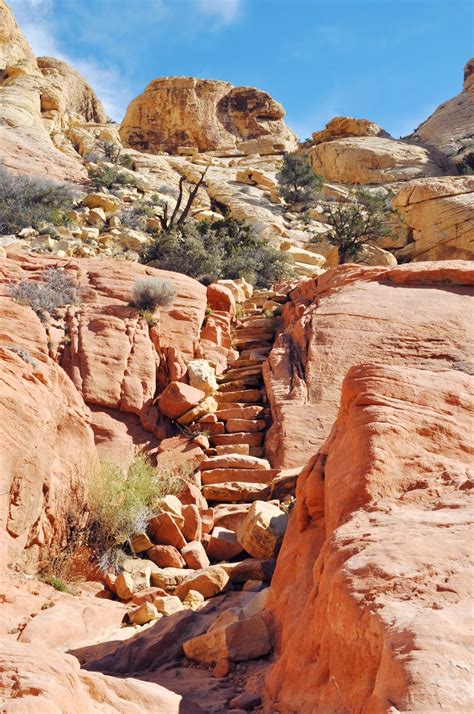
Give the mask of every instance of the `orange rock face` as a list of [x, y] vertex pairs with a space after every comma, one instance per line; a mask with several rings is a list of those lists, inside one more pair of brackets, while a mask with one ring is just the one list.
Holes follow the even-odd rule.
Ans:
[[440, 360], [433, 359], [431, 366], [418, 367], [360, 364], [350, 370], [343, 384], [340, 410], [330, 436], [298, 480], [296, 508], [292, 515], [272, 583], [270, 600], [276, 624], [278, 659], [267, 680], [267, 710], [291, 714], [303, 711], [379, 713], [385, 711], [471, 711], [473, 705], [469, 674], [469, 646], [466, 626], [473, 579], [469, 577], [470, 542], [468, 520], [468, 497], [474, 483], [468, 474], [472, 460], [472, 379], [459, 367], [446, 369]]
[[264, 369], [265, 384], [272, 408], [273, 424], [266, 437], [267, 455], [274, 466], [286, 468], [303, 464], [316, 453], [329, 433], [338, 411], [342, 381], [352, 366], [368, 361], [388, 365], [401, 365], [429, 369], [463, 369], [470, 360], [471, 323], [467, 318], [471, 311], [473, 271], [470, 263], [461, 261], [435, 263], [415, 263], [392, 268], [346, 265], [330, 270], [317, 279], [304, 282], [291, 293], [292, 302], [285, 306], [284, 316], [287, 327], [277, 340]]

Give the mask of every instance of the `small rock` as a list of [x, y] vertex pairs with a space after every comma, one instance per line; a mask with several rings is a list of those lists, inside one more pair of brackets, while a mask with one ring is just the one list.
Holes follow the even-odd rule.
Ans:
[[190, 504], [183, 507], [182, 511], [184, 519], [184, 524], [182, 530], [183, 535], [188, 542], [193, 541], [201, 541], [202, 535], [202, 520], [197, 506], [193, 504]]
[[224, 678], [235, 669], [235, 665], [230, 660], [224, 659], [220, 659], [222, 660], [218, 660], [211, 673], [214, 678]]
[[165, 616], [171, 615], [184, 609], [183, 605], [181, 601], [177, 596], [169, 596], [156, 597], [153, 602], [158, 612]]
[[198, 405], [207, 395], [201, 390], [184, 383], [174, 381], [169, 384], [162, 393], [158, 402], [161, 413], [171, 419], [177, 419]]
[[133, 535], [130, 539], [130, 544], [135, 554], [136, 553], [140, 553], [150, 549], [153, 545], [148, 537], [145, 533], [140, 533]]
[[288, 515], [275, 505], [263, 501], [257, 500], [251, 506], [242, 527], [242, 531], [240, 535], [240, 542], [243, 547], [249, 554], [255, 558], [266, 559], [274, 558], [281, 544], [288, 522]]
[[260, 696], [246, 692], [244, 692], [234, 697], [230, 702], [230, 707], [232, 710], [236, 710], [250, 711], [261, 705], [262, 700]]
[[204, 604], [205, 600], [203, 595], [199, 592], [195, 590], [190, 590], [186, 596], [183, 601], [183, 605], [188, 608], [193, 610], [197, 610]]
[[146, 602], [150, 602], [153, 603], [155, 598], [162, 596], [166, 596], [166, 591], [161, 588], [155, 587], [150, 587], [132, 595], [132, 603], [136, 605], [141, 605]]
[[141, 625], [156, 619], [160, 616], [158, 610], [154, 604], [149, 602], [145, 602], [135, 610], [130, 613], [129, 614], [130, 621], [134, 624]]
[[147, 557], [153, 562], [161, 568], [173, 567], [174, 568], [184, 568], [186, 564], [184, 559], [177, 549], [173, 546], [167, 545], [156, 545], [146, 551]]
[[178, 549], [180, 549], [186, 545], [186, 541], [173, 516], [167, 512], [162, 512], [149, 521], [148, 527], [150, 535], [153, 541], [159, 544], [173, 546]]
[[246, 591], [259, 592], [263, 586], [263, 584], [261, 580], [250, 580], [243, 584], [243, 591]]

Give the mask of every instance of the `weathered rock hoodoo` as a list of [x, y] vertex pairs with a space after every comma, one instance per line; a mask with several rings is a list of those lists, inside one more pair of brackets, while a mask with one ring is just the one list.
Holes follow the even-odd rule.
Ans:
[[175, 153], [181, 147], [203, 151], [216, 151], [250, 153], [278, 153], [296, 148], [296, 138], [283, 122], [284, 108], [264, 91], [248, 87], [234, 87], [226, 82], [185, 77], [166, 77], [150, 82], [143, 94], [132, 101], [120, 128], [120, 136], [125, 145], [143, 151], [153, 153], [164, 151]]
[[430, 117], [419, 126], [409, 138], [425, 145], [430, 145], [437, 148], [457, 164], [469, 166], [474, 169], [474, 59], [470, 59], [465, 66], [463, 91], [458, 95], [440, 105]]

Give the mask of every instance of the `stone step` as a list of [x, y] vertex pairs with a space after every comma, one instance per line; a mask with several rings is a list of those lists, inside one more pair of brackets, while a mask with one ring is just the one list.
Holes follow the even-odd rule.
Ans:
[[247, 433], [237, 432], [237, 433], [217, 435], [211, 437], [212, 444], [216, 446], [234, 444], [247, 444], [251, 447], [261, 446], [263, 442], [263, 432]]
[[[205, 451], [205, 455], [230, 455], [234, 454], [241, 455], [250, 455], [250, 448], [248, 444], [233, 444], [229, 445], [216, 446], [214, 449], [209, 449]], [[209, 452], [214, 452], [211, 454], [206, 453]], [[256, 455], [260, 457], [260, 454]]]
[[260, 376], [252, 376], [242, 379], [238, 379], [220, 384], [219, 387], [219, 393], [232, 392], [249, 388], [259, 387], [262, 381]]
[[263, 395], [260, 389], [247, 389], [242, 390], [223, 392], [218, 391], [215, 396], [218, 403], [218, 405], [238, 402], [249, 403], [255, 403], [261, 401]]
[[205, 422], [207, 423], [198, 422], [189, 427], [191, 431], [198, 433], [202, 433], [210, 436], [222, 434], [226, 432], [225, 424], [219, 421], [217, 422]]
[[237, 338], [233, 340], [234, 349], [239, 349], [239, 348], [243, 351], [247, 350], [266, 349], [270, 351], [273, 345], [273, 339], [263, 340], [255, 338], [256, 339], [248, 338]]
[[249, 357], [251, 359], [260, 358], [258, 357], [263, 357], [263, 361], [265, 361], [266, 356], [269, 354], [274, 344], [266, 346], [257, 348], [258, 347], [252, 347], [254, 348], [243, 350], [241, 353], [241, 357], [245, 358]]
[[202, 461], [200, 465], [201, 472], [218, 468], [222, 469], [223, 468], [262, 470], [270, 470], [271, 466], [268, 460], [233, 453], [226, 455], [213, 457], [213, 458]]
[[238, 379], [256, 376], [260, 376], [262, 372], [262, 364], [258, 364], [254, 366], [242, 367], [231, 367], [226, 370], [226, 372], [219, 376], [217, 380], [219, 384], [230, 382]]
[[250, 503], [257, 500], [266, 500], [270, 492], [271, 486], [265, 483], [230, 482], [223, 484], [215, 484], [207, 485], [202, 487], [202, 494], [209, 503], [228, 503], [237, 502]]
[[235, 405], [230, 404], [225, 406], [225, 408], [221, 409], [216, 412], [216, 417], [220, 420], [225, 422], [229, 419], [254, 419], [265, 413], [267, 411], [263, 406], [255, 405], [250, 405], [248, 406], [239, 404]]
[[225, 427], [228, 433], [245, 432], [249, 433], [263, 431], [267, 426], [267, 421], [264, 419], [248, 419], [235, 418], [227, 420]]
[[273, 332], [277, 327], [277, 323], [278, 321], [274, 318], [270, 318], [258, 316], [250, 316], [252, 317], [244, 318], [241, 322], [244, 328], [253, 328], [251, 329], [264, 328], [262, 329], [269, 328], [265, 331]]
[[259, 328], [242, 328], [234, 331], [234, 337], [233, 341], [234, 343], [245, 340], [250, 340], [263, 342], [268, 341], [272, 341], [275, 335], [275, 331], [271, 330], [263, 330]]
[[231, 482], [248, 483], [261, 483], [272, 484], [274, 478], [280, 474], [280, 469], [274, 469], [264, 470], [260, 469], [256, 470], [250, 469], [234, 469], [229, 468], [225, 469], [215, 469], [207, 470], [202, 472], [202, 486]]

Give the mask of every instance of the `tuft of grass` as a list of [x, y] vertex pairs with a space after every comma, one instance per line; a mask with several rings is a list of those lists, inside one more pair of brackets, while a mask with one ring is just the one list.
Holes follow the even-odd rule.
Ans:
[[88, 539], [94, 550], [101, 569], [116, 568], [128, 547], [129, 540], [134, 534], [146, 530], [148, 522], [156, 510], [156, 504], [159, 498], [169, 494], [179, 495], [182, 485], [180, 478], [173, 472], [154, 468], [145, 457], [140, 455], [133, 460], [126, 473], [116, 464], [110, 461], [102, 463], [98, 471], [91, 476], [88, 493], [89, 516], [87, 525]]
[[71, 591], [69, 588], [67, 583], [60, 577], [53, 575], [46, 575], [41, 577], [41, 581], [52, 586], [52, 587], [61, 592], [65, 592], [70, 593]]

